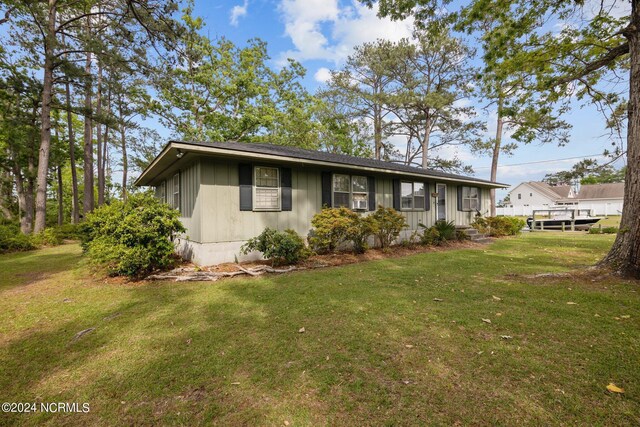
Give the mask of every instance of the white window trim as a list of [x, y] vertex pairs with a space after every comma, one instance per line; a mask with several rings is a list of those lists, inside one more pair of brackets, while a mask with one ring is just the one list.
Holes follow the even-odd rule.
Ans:
[[[350, 175], [350, 186], [351, 190], [350, 197], [350, 208], [355, 211], [368, 211], [369, 207], [369, 186], [368, 177], [359, 175]], [[355, 194], [364, 195], [366, 204], [365, 208], [354, 208], [353, 203], [353, 197]], [[353, 186], [354, 178], [364, 178], [366, 185], [366, 191], [354, 191]]]
[[[178, 172], [172, 176], [171, 204], [172, 208], [179, 210], [180, 208], [181, 195], [180, 192], [181, 188], [180, 177], [180, 172]], [[176, 189], [176, 179], [177, 181], [177, 192]], [[177, 196], [177, 204], [176, 201], [176, 194]]]
[[[343, 173], [336, 173], [332, 174], [331, 185], [331, 196], [332, 206], [336, 207], [335, 197], [335, 193], [348, 194], [348, 204], [346, 207], [354, 211], [368, 211], [369, 201], [369, 184], [368, 177], [363, 175], [354, 175]], [[334, 188], [334, 182], [335, 176], [345, 176], [349, 178], [349, 191], [336, 191]], [[365, 208], [355, 209], [353, 206], [353, 194], [361, 194], [365, 196], [367, 206]], [[367, 188], [365, 192], [353, 190], [353, 178], [355, 177], [364, 178], [366, 181]]]
[[[426, 197], [428, 197], [427, 192], [427, 185], [425, 182], [415, 181], [400, 181], [400, 211], [415, 211], [420, 212], [427, 211], [426, 207], [427, 205], [427, 201]], [[402, 184], [404, 183], [411, 184], [411, 190], [412, 208], [402, 208]], [[416, 208], [415, 199], [415, 184], [422, 184], [424, 189], [425, 193], [423, 197], [423, 208]]]
[[[463, 186], [462, 189], [462, 211], [467, 212], [481, 211], [480, 200], [480, 194], [481, 190], [479, 187], [467, 186]], [[476, 197], [465, 197], [465, 189], [472, 189], [470, 188], [474, 188], [477, 190]], [[465, 200], [469, 200], [469, 209], [464, 209], [464, 204]], [[474, 200], [476, 201], [476, 208], [471, 207], [471, 201], [475, 201]]]
[[[255, 165], [253, 168], [253, 186], [252, 184], [253, 211], [264, 212], [276, 212], [281, 211], [282, 201], [282, 197], [280, 171], [280, 167], [261, 165]], [[277, 187], [259, 187], [262, 188], [277, 188], [278, 196], [278, 207], [262, 208], [256, 207], [257, 184], [257, 168], [262, 168], [275, 169], [277, 173], [276, 175]]]

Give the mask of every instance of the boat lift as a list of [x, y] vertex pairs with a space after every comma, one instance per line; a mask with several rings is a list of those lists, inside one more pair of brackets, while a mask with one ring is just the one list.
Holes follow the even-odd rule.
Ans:
[[588, 230], [602, 218], [591, 216], [591, 209], [572, 209], [568, 208], [560, 209], [551, 209], [533, 210], [533, 216], [526, 221], [531, 231], [545, 231], [560, 230], [564, 232], [568, 227], [570, 231], [583, 230]]

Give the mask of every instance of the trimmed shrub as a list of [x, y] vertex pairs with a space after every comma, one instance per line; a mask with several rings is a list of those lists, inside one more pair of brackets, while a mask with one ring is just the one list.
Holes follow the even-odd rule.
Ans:
[[499, 216], [501, 217], [477, 217], [472, 226], [472, 227], [476, 229], [481, 233], [494, 237], [501, 237], [519, 234], [526, 223], [523, 219], [515, 217]]
[[79, 224], [71, 224], [69, 223], [58, 226], [52, 228], [56, 235], [58, 239], [63, 240], [81, 240], [81, 232]]
[[81, 238], [83, 248], [92, 262], [105, 267], [109, 275], [123, 275], [135, 277], [141, 277], [154, 270], [172, 267], [177, 261], [173, 240], [177, 234], [186, 231], [179, 219], [179, 212], [148, 194], [130, 195], [127, 202], [118, 201], [99, 207], [87, 216], [81, 227]]
[[241, 253], [247, 254], [253, 251], [257, 251], [262, 252], [264, 257], [272, 261], [272, 265], [293, 264], [309, 257], [310, 251], [305, 245], [304, 239], [297, 233], [294, 230], [288, 229], [282, 232], [267, 227], [260, 235], [248, 240], [241, 248]]
[[0, 253], [34, 250], [38, 247], [34, 242], [32, 236], [21, 233], [20, 230], [19, 225], [14, 223], [6, 223], [0, 226]]
[[352, 213], [355, 215], [352, 217], [351, 224], [347, 230], [346, 239], [352, 242], [354, 252], [359, 253], [364, 253], [368, 248], [368, 239], [374, 232], [376, 228], [375, 220], [370, 216], [362, 216], [356, 213]]
[[316, 252], [323, 253], [333, 252], [343, 243], [349, 238], [350, 229], [352, 228], [354, 219], [358, 214], [345, 207], [337, 208], [324, 207], [320, 212], [314, 215], [311, 221], [313, 228], [310, 232], [308, 238], [310, 245]]
[[40, 233], [32, 235], [32, 240], [35, 245], [40, 246], [56, 246], [61, 244], [62, 240], [56, 232], [56, 230], [52, 228], [47, 228]]
[[463, 240], [467, 238], [466, 234], [457, 230], [453, 221], [449, 222], [443, 221], [437, 221], [432, 227], [428, 227], [423, 224], [418, 225], [424, 229], [421, 240], [421, 243], [427, 245], [441, 245], [446, 242], [449, 241]]
[[440, 233], [438, 231], [435, 227], [426, 227], [423, 223], [418, 225], [424, 228], [423, 233], [421, 237], [421, 243], [428, 246], [437, 245], [441, 244], [442, 241], [440, 237]]
[[392, 208], [386, 208], [380, 205], [377, 210], [370, 215], [373, 222], [373, 234], [377, 237], [382, 249], [388, 248], [399, 235], [402, 230], [408, 226], [405, 217]]
[[589, 234], [616, 234], [619, 232], [619, 228], [611, 226], [612, 227], [604, 227], [600, 228], [592, 227], [589, 230]]

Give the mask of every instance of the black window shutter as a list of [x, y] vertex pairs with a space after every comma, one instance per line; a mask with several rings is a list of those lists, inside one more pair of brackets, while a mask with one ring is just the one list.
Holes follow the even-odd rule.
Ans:
[[239, 164], [239, 188], [240, 202], [239, 206], [241, 211], [250, 211], [253, 209], [252, 204], [252, 196], [253, 174], [253, 169], [251, 164]]
[[463, 211], [462, 194], [463, 186], [457, 186], [457, 210], [459, 211]]
[[476, 209], [480, 212], [482, 212], [482, 188], [478, 188], [477, 190], [478, 194], [478, 209]]
[[401, 187], [399, 179], [394, 179], [393, 182], [393, 207], [394, 209], [399, 211], [400, 209], [400, 187]]
[[332, 199], [331, 195], [332, 185], [332, 172], [322, 172], [321, 177], [321, 186], [322, 184], [321, 198], [322, 206], [332, 207]]
[[281, 211], [292, 211], [292, 173], [291, 168], [280, 168], [281, 180]]
[[368, 178], [367, 176], [368, 184], [368, 210], [371, 211], [375, 211], [376, 209], [376, 198], [375, 177], [369, 176]]
[[428, 211], [431, 209], [431, 192], [429, 188], [429, 183], [427, 182], [424, 183], [425, 193], [425, 210]]

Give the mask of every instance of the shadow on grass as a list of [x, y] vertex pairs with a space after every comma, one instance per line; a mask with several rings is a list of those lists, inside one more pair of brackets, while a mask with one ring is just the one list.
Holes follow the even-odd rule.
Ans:
[[78, 262], [81, 258], [81, 253], [75, 244], [61, 246], [26, 252], [15, 253], [0, 255], [0, 291], [30, 284], [60, 272], [75, 268]]
[[[570, 385], [572, 373], [587, 369], [594, 354], [582, 341], [563, 340], [573, 328], [585, 328], [579, 317], [563, 319], [563, 312], [583, 308], [563, 305], [551, 312], [536, 300], [545, 291], [524, 295], [515, 283], [512, 289], [491, 280], [510, 271], [533, 272], [565, 268], [552, 254], [538, 257], [532, 266], [524, 262], [525, 253], [518, 253], [518, 242], [505, 242], [500, 252], [493, 249], [432, 253], [275, 277], [214, 283], [160, 283], [127, 288], [122, 303], [113, 308], [95, 307], [92, 313], [62, 324], [53, 331], [28, 333], [4, 350], [0, 362], [8, 374], [0, 379], [0, 388], [12, 398], [32, 400], [34, 390], [56, 374], [78, 385], [45, 398], [74, 401], [81, 398], [92, 403], [92, 413], [84, 415], [36, 415], [28, 421], [54, 421], [69, 424], [144, 424], [231, 425], [334, 424], [553, 424], [591, 420], [617, 422], [637, 420], [630, 411], [638, 408], [603, 397], [575, 379]], [[496, 289], [517, 300], [518, 305], [502, 306], [490, 297]], [[487, 325], [479, 320], [498, 310], [507, 311], [504, 322]], [[556, 360], [581, 360], [584, 365], [553, 370]], [[70, 344], [75, 332], [94, 326], [97, 330]], [[500, 340], [500, 334], [515, 335], [516, 342]], [[508, 311], [535, 305], [510, 317]], [[560, 386], [569, 393], [566, 397], [553, 390]], [[608, 346], [608, 352], [629, 345]], [[17, 415], [6, 420], [24, 423]], [[440, 303], [432, 301], [435, 296], [445, 299]], [[543, 354], [552, 347], [555, 354]], [[504, 248], [516, 251], [505, 255]]]

